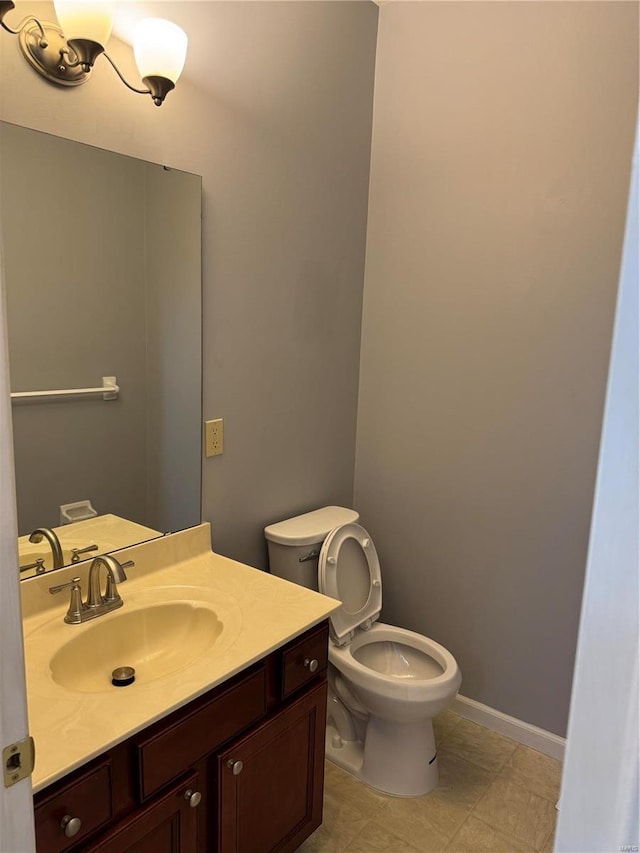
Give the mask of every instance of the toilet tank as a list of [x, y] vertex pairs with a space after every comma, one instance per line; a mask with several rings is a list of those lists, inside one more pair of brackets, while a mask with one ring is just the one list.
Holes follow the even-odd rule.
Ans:
[[269, 566], [271, 574], [288, 580], [314, 590], [318, 590], [318, 557], [323, 541], [331, 530], [340, 525], [357, 522], [360, 516], [355, 510], [336, 506], [328, 506], [267, 526], [264, 531], [268, 544]]

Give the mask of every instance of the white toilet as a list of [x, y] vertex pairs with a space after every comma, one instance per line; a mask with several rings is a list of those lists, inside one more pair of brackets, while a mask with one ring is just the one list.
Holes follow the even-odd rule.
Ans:
[[380, 567], [373, 539], [358, 522], [358, 512], [340, 507], [326, 507], [266, 527], [271, 573], [340, 600], [343, 606], [330, 617], [329, 684], [326, 749], [328, 758], [372, 787], [389, 794], [411, 797], [425, 794], [438, 784], [438, 770], [432, 718], [448, 706], [461, 684], [461, 675], [454, 657], [441, 645], [417, 633], [376, 622], [383, 604]]

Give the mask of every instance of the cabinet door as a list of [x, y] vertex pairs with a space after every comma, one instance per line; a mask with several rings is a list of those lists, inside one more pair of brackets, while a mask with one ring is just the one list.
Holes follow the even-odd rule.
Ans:
[[326, 716], [326, 683], [323, 682], [217, 756], [218, 789], [219, 793], [218, 812], [219, 853], [264, 853], [293, 851], [321, 824], [324, 772], [324, 747]]
[[198, 791], [198, 774], [193, 774], [178, 785], [174, 787], [166, 794], [121, 822], [104, 836], [85, 848], [88, 853], [149, 853], [197, 853], [197, 802], [200, 798], [191, 796]]

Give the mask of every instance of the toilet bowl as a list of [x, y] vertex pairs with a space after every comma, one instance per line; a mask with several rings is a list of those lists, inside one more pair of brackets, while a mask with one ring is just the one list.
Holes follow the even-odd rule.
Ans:
[[[299, 582], [292, 554], [293, 550], [307, 584], [343, 603], [330, 618], [330, 631], [326, 753], [328, 758], [373, 788], [397, 796], [420, 796], [435, 788], [439, 779], [432, 718], [448, 706], [461, 684], [461, 675], [454, 657], [440, 644], [418, 633], [377, 622], [382, 605], [382, 587], [379, 561], [372, 539], [353, 510], [329, 506], [269, 527], [264, 531], [268, 541], [271, 573]], [[308, 563], [317, 559], [317, 583], [313, 583]], [[283, 545], [290, 552], [283, 561]]]

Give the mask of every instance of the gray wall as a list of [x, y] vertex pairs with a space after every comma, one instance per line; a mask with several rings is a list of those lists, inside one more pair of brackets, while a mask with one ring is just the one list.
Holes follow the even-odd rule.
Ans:
[[[59, 90], [37, 76], [19, 55], [17, 44], [5, 33], [0, 40], [0, 118], [203, 175], [204, 418], [225, 418], [225, 455], [203, 461], [202, 518], [212, 522], [215, 549], [257, 566], [267, 565], [262, 526], [283, 517], [326, 503], [352, 502], [358, 372], [377, 8], [368, 2], [161, 3], [162, 15], [180, 22], [184, 9], [197, 16], [200, 26], [189, 28], [190, 54], [206, 61], [208, 74], [194, 82], [189, 79], [189, 58], [183, 79], [161, 108], [122, 86], [107, 63], [100, 63], [87, 84], [72, 90]], [[109, 52], [132, 80], [136, 78], [130, 49], [114, 40]], [[50, 3], [22, 4], [19, 17], [34, 9], [49, 20], [53, 14]]]
[[565, 733], [624, 223], [637, 96], [638, 6], [630, 3], [481, 3], [394, 3], [381, 7], [377, 58], [354, 502], [376, 541], [384, 568], [384, 619], [430, 635], [450, 649], [462, 667], [462, 694], [556, 733]]

